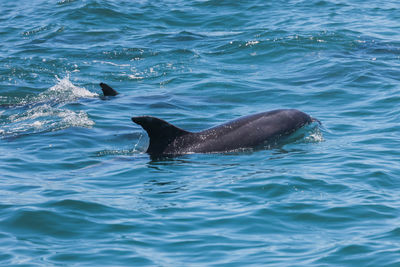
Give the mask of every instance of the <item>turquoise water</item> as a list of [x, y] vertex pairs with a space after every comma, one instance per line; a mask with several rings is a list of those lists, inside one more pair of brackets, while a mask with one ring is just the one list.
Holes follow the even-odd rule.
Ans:
[[[263, 266], [400, 266], [400, 18], [398, 1], [144, 1], [72, 1], [0, 1], [0, 245], [0, 266]], [[283, 144], [269, 149], [233, 153], [184, 155], [173, 159], [152, 160], [145, 152], [148, 141], [146, 133], [129, 119], [133, 116], [144, 115], [157, 116], [190, 131], [202, 130], [238, 117], [278, 108], [297, 108], [321, 120], [324, 126], [305, 130]], [[105, 100], [101, 96], [98, 82], [106, 82], [118, 90], [120, 95]]]

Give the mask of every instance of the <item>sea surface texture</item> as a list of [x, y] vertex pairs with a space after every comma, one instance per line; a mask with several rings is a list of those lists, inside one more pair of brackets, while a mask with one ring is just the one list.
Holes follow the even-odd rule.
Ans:
[[[13, 0], [0, 3], [0, 266], [400, 266], [400, 1], [349, 0], [227, 1], [189, 1]], [[200, 131], [239, 117], [280, 108], [299, 109], [320, 120], [322, 125], [316, 123], [281, 142], [267, 146], [263, 149], [204, 154], [188, 154], [173, 158], [152, 159], [145, 152], [149, 141], [145, 131], [131, 121], [131, 116], [154, 115], [189, 131]], [[100, 81], [109, 84], [121, 93], [115, 97], [103, 97], [99, 85]]]

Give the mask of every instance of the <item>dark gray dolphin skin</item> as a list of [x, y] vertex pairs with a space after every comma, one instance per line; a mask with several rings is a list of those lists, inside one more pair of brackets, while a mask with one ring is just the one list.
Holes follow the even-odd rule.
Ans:
[[291, 134], [300, 128], [315, 121], [319, 121], [300, 111], [295, 109], [280, 109], [246, 116], [200, 132], [190, 132], [179, 128], [159, 118], [148, 116], [132, 117], [133, 122], [142, 126], [147, 133], [150, 139], [149, 147], [146, 152], [152, 156], [175, 156], [190, 153], [202, 153], [225, 152], [258, 147], [271, 143], [276, 142], [281, 138]]

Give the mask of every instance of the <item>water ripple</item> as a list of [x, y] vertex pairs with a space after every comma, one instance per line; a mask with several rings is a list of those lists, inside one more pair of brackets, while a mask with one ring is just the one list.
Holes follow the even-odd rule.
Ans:
[[[34, 0], [28, 4], [19, 0], [0, 2], [0, 163], [0, 222], [0, 265], [181, 266], [217, 265], [242, 266], [284, 265], [399, 266], [399, 166], [399, 68], [400, 45], [398, 3], [394, 1], [294, 1], [277, 2], [253, 1], [136, 1], [61, 0], [53, 2]], [[191, 131], [199, 131], [241, 116], [279, 108], [298, 108], [319, 119], [323, 126], [303, 129], [281, 143], [262, 149], [209, 154], [191, 154], [154, 161], [144, 152], [149, 141], [145, 132], [130, 120], [131, 116], [148, 115], [157, 116]], [[107, 82], [121, 94], [110, 98], [99, 97], [98, 82]]]

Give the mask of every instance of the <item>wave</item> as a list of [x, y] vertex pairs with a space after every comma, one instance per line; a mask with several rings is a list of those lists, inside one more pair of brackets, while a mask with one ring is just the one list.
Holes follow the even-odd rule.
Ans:
[[92, 127], [95, 123], [91, 120], [86, 112], [81, 110], [72, 110], [64, 106], [81, 98], [91, 98], [100, 96], [96, 93], [93, 93], [82, 87], [78, 87], [71, 82], [68, 76], [61, 79], [56, 76], [57, 83], [47, 90], [37, 95], [31, 96], [9, 98], [5, 96], [0, 97], [0, 108], [3, 108], [0, 113], [0, 137], [14, 137], [28, 134], [55, 131], [71, 127]]

